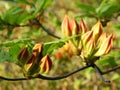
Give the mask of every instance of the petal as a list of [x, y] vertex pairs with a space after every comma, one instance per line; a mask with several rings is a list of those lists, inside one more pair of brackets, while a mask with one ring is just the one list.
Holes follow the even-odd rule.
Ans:
[[93, 33], [93, 37], [95, 40], [96, 42], [102, 33], [102, 25], [100, 21], [100, 19], [92, 28]]
[[65, 16], [62, 22], [61, 29], [62, 27], [62, 31], [65, 37], [66, 36], [71, 36], [72, 32], [71, 31], [71, 23], [70, 25], [71, 21], [70, 23], [68, 16]]
[[43, 72], [46, 73], [49, 71], [50, 71], [50, 70], [52, 66], [52, 62], [49, 56], [47, 54], [46, 56], [42, 58], [40, 65], [40, 72], [43, 73]]
[[90, 54], [92, 54], [90, 53], [94, 50], [95, 42], [94, 44], [94, 39], [92, 37], [87, 43], [86, 47], [87, 45], [87, 53]]
[[82, 18], [80, 21], [80, 30], [81, 30], [83, 34], [87, 31], [87, 27], [84, 22]]
[[95, 52], [95, 56], [101, 56], [105, 54], [109, 53], [110, 49], [111, 50], [113, 38], [113, 35], [109, 35], [108, 37], [104, 39], [100, 47], [96, 53]]
[[35, 46], [33, 48], [33, 52], [40, 52], [38, 53], [42, 52], [43, 47], [43, 43], [37, 43], [39, 44], [35, 44]]
[[71, 24], [72, 28], [71, 26], [72, 34], [73, 35], [78, 35], [76, 34], [80, 33], [79, 28], [79, 26], [76, 20], [74, 19], [73, 19]]
[[82, 42], [83, 46], [89, 41], [93, 34], [93, 31], [90, 31], [86, 32], [86, 33], [82, 35]]
[[26, 64], [25, 65], [25, 70], [28, 71], [30, 67], [34, 64], [36, 60], [37, 54], [35, 51], [33, 54], [32, 52], [32, 54], [29, 58]]
[[18, 63], [20, 66], [24, 66], [28, 59], [29, 55], [28, 47], [26, 45], [19, 53], [17, 58], [19, 59]]

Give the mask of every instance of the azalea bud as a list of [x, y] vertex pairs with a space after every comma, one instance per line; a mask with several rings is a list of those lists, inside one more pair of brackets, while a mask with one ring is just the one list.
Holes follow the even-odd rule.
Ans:
[[25, 69], [26, 71], [30, 69], [29, 68], [33, 65], [31, 64], [35, 63], [37, 55], [37, 53], [35, 52], [33, 53], [32, 54], [29, 58], [25, 66]]
[[113, 39], [113, 35], [109, 35], [108, 37], [104, 38], [101, 44], [99, 49], [98, 50], [95, 54], [95, 56], [101, 56], [106, 54], [109, 53], [110, 49], [111, 50]]
[[43, 43], [37, 43], [39, 44], [35, 44], [35, 46], [33, 48], [33, 52], [42, 52], [43, 47]]
[[66, 16], [64, 17], [61, 27], [62, 25], [62, 31], [65, 37], [66, 36], [71, 36], [72, 35], [71, 28], [70, 24], [71, 26], [68, 16]]
[[84, 22], [82, 18], [80, 21], [80, 30], [81, 30], [83, 34], [87, 31], [87, 27]]
[[28, 47], [26, 46], [19, 52], [18, 57], [19, 60], [18, 63], [20, 66], [24, 66], [28, 59], [29, 55]]
[[35, 52], [33, 52], [29, 59], [28, 60], [28, 61], [25, 66], [24, 68], [25, 70], [25, 76], [32, 76], [38, 74], [40, 69], [39, 64], [39, 62], [36, 62], [37, 60], [36, 61], [37, 57], [37, 53]]
[[42, 58], [40, 65], [40, 72], [43, 73], [47, 73], [49, 70], [50, 72], [50, 70], [52, 66], [52, 62], [49, 56], [47, 54], [46, 56]]
[[96, 42], [102, 33], [102, 25], [100, 21], [100, 19], [92, 28], [93, 33], [93, 37], [95, 40]]
[[71, 26], [72, 34], [73, 35], [77, 35], [80, 31], [79, 30], [79, 26], [76, 20], [74, 19], [73, 19], [71, 24], [72, 28]]
[[91, 55], [93, 50], [94, 50], [95, 45], [94, 40], [92, 37], [87, 43], [86, 45], [87, 51], [87, 55]]
[[89, 40], [92, 36], [93, 35], [93, 31], [90, 31], [86, 32], [86, 33], [82, 35], [82, 44], [85, 45]]

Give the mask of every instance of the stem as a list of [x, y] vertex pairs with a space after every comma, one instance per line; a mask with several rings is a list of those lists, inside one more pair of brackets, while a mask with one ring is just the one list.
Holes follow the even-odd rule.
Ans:
[[103, 73], [98, 66], [97, 66], [93, 63], [92, 67], [94, 68], [100, 77], [102, 81], [107, 82], [105, 83], [110, 83], [111, 81], [110, 80], [106, 80], [102, 75], [103, 75]]
[[46, 80], [57, 80], [66, 78], [74, 74], [87, 68], [91, 67], [91, 65], [87, 65], [87, 66], [80, 68], [70, 73], [59, 76], [53, 77], [47, 77], [40, 74], [36, 77], [39, 78]]
[[74, 74], [87, 68], [91, 67], [91, 65], [86, 65], [88, 66], [85, 66], [74, 71], [67, 74], [61, 75], [62, 76], [50, 77], [44, 76], [40, 74], [38, 74], [38, 75], [34, 77], [24, 78], [9, 78], [1, 76], [0, 77], [1, 80], [14, 81], [28, 80], [34, 79], [37, 78], [47, 80], [58, 80], [66, 78]]
[[102, 72], [102, 75], [109, 73], [116, 70], [120, 68], [120, 64], [119, 66], [117, 66], [113, 68], [106, 71]]
[[50, 30], [46, 29], [40, 22], [39, 24], [41, 27], [47, 34], [52, 36], [58, 39], [59, 39], [61, 38], [51, 33]]

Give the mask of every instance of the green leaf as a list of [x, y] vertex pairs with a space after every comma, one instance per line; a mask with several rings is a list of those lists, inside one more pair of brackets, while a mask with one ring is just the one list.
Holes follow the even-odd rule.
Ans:
[[64, 44], [64, 42], [55, 42], [57, 43], [45, 44], [44, 43], [43, 51], [43, 55], [50, 54], [54, 51], [52, 50], [54, 50], [59, 47], [62, 47]]
[[58, 41], [48, 42], [50, 43], [45, 43], [43, 47], [43, 55], [50, 54], [57, 48], [62, 47], [65, 43], [67, 41], [76, 37], [80, 37], [80, 35], [75, 35], [70, 37], [69, 37], [57, 40]]
[[22, 48], [26, 45], [23, 44], [15, 44], [17, 45], [13, 45], [13, 46], [9, 48], [9, 53], [12, 57], [14, 60], [15, 61], [17, 61], [17, 57], [21, 49]]
[[20, 3], [27, 4], [31, 6], [34, 6], [34, 3], [29, 2], [26, 0], [13, 0], [16, 2]]
[[117, 66], [117, 63], [114, 57], [107, 57], [105, 58], [105, 57], [100, 60], [98, 60], [99, 65], [103, 67], [110, 66], [112, 67]]
[[2, 50], [0, 50], [0, 63], [7, 62], [5, 61], [10, 62], [15, 62], [13, 58], [12, 59], [12, 55], [11, 57], [9, 53]]
[[118, 2], [119, 3], [113, 2], [114, 3], [108, 2], [105, 0], [104, 0], [104, 4], [103, 1], [100, 6], [96, 9], [96, 13], [97, 13], [99, 17], [103, 17], [106, 18], [104, 17], [110, 18], [112, 15], [120, 10], [120, 3]]
[[77, 7], [81, 8], [82, 11], [93, 12], [95, 13], [95, 8], [90, 5], [78, 3], [79, 2], [76, 3]]
[[29, 42], [33, 40], [34, 39], [27, 38], [25, 39], [21, 39], [9, 41], [4, 42], [0, 43], [0, 49], [2, 46], [6, 47], [10, 47], [16, 44], [22, 44], [20, 43], [24, 44], [31, 43]]
[[38, 0], [37, 4], [38, 2], [38, 4], [34, 13], [33, 16], [36, 16], [38, 13], [39, 12], [43, 9], [47, 8], [47, 6], [53, 1], [51, 0]]
[[24, 9], [20, 7], [12, 7], [8, 10], [3, 14], [2, 14], [1, 18], [3, 22], [2, 23], [14, 25], [20, 25], [18, 24], [23, 23], [32, 18], [33, 18], [32, 15], [31, 15]]

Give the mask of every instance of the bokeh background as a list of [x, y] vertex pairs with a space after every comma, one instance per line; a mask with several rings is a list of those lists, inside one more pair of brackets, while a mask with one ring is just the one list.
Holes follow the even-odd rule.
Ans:
[[[68, 15], [71, 19], [74, 18], [79, 22], [82, 17], [88, 27], [88, 30], [92, 29], [91, 28], [97, 21], [99, 19], [101, 20], [104, 27], [103, 26], [103, 31], [107, 32], [112, 33], [115, 35], [114, 44], [114, 46], [109, 55], [104, 56], [98, 61], [96, 63], [100, 68], [101, 70], [105, 71], [116, 66], [120, 65], [120, 10], [120, 1], [118, 0], [45, 0], [45, 2], [49, 3], [47, 6], [47, 3], [45, 7], [44, 5], [42, 9], [37, 12], [36, 10], [39, 6], [40, 4], [39, 3], [43, 0], [0, 0], [0, 43], [7, 42], [18, 39], [23, 39], [27, 38], [34, 39], [31, 43], [45, 42], [49, 42], [53, 41], [57, 39], [48, 34], [38, 25], [31, 24], [31, 25], [20, 27], [16, 25], [25, 25], [28, 23], [34, 23], [35, 19], [39, 20], [40, 23], [52, 33], [60, 37], [62, 37], [63, 36], [61, 32], [61, 23], [65, 15]], [[93, 68], [88, 68], [68, 77], [64, 79], [60, 80], [52, 81], [53, 80], [47, 81], [48, 80], [37, 79], [22, 81], [5, 81], [0, 79], [0, 90], [120, 90], [120, 71], [119, 69], [110, 73], [104, 75], [105, 78], [110, 80], [112, 81], [110, 84], [103, 82]], [[71, 57], [65, 52], [61, 54], [63, 55], [57, 56], [56, 53], [60, 50], [59, 49], [55, 50], [52, 56], [53, 61], [53, 65], [52, 69], [47, 75], [53, 76], [58, 75], [62, 75], [77, 69], [83, 66], [84, 64], [79, 58], [75, 56]], [[3, 49], [7, 51], [7, 47], [1, 44], [0, 49], [1, 50], [0, 55], [0, 75], [12, 78], [23, 77], [24, 77], [22, 70], [17, 64], [15, 60], [13, 64], [13, 60], [8, 56], [9, 57], [4, 57], [8, 53], [3, 53], [2, 51]], [[32, 16], [35, 11], [38, 14], [35, 14], [32, 19], [30, 16]], [[20, 8], [24, 9], [23, 11], [18, 8]], [[14, 54], [16, 54], [17, 55], [18, 54], [14, 52]], [[19, 16], [23, 15], [23, 17]], [[17, 46], [16, 49], [18, 49]]]

